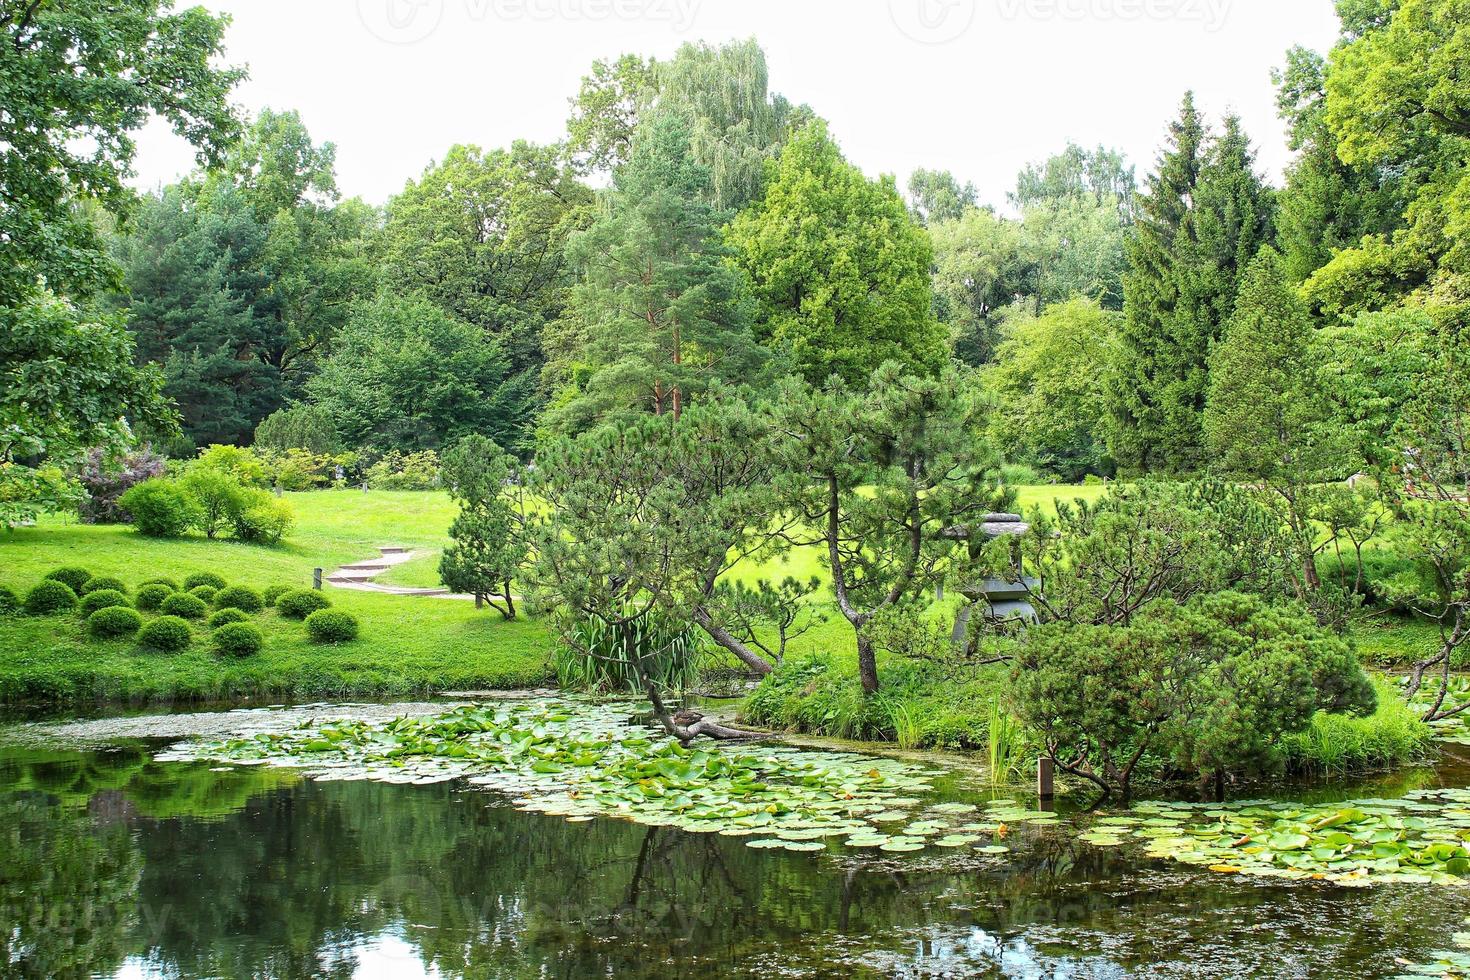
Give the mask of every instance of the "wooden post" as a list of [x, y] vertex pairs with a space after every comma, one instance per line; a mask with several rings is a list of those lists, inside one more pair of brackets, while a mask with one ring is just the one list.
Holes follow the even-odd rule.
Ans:
[[319, 567], [313, 569], [313, 589], [320, 590], [323, 588], [323, 569]]
[[475, 607], [477, 609], [482, 609], [484, 604], [484, 596], [479, 593], [475, 593], [474, 597]]
[[1048, 757], [1038, 757], [1037, 770], [1037, 791], [1041, 800], [1051, 800], [1054, 795], [1054, 768], [1053, 761]]

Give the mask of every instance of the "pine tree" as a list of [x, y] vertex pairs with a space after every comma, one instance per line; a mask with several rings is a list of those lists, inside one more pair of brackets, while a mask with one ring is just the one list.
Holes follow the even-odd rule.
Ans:
[[461, 509], [448, 530], [453, 543], [443, 551], [439, 566], [440, 578], [450, 590], [471, 594], [495, 608], [507, 620], [516, 618], [512, 583], [528, 553], [518, 525], [516, 513], [505, 493], [512, 460], [492, 439], [474, 433], [460, 440], [443, 457], [443, 473], [446, 489]]
[[568, 252], [583, 278], [572, 290], [563, 359], [581, 367], [588, 378], [579, 394], [558, 410], [554, 425], [574, 432], [607, 415], [643, 411], [679, 415], [684, 405], [714, 382], [748, 380], [758, 368], [762, 354], [751, 333], [752, 306], [744, 276], [729, 263], [718, 230], [725, 215], [706, 202], [710, 172], [691, 157], [687, 121], [675, 112], [658, 112], [645, 120], [628, 162], [619, 169], [602, 218], [569, 241]]
[[1170, 125], [1167, 144], [1140, 200], [1138, 221], [1128, 249], [1129, 272], [1124, 277], [1125, 318], [1121, 334], [1119, 360], [1109, 388], [1109, 448], [1124, 471], [1141, 472], [1161, 468], [1166, 455], [1167, 366], [1177, 361], [1168, 327], [1179, 299], [1175, 272], [1177, 257], [1191, 229], [1185, 224], [1203, 163], [1205, 129], [1191, 93], [1186, 92], [1178, 119]]

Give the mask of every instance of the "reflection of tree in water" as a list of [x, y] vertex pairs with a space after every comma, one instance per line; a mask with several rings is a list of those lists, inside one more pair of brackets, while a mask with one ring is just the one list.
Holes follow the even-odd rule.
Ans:
[[63, 806], [36, 793], [19, 796], [0, 796], [0, 974], [7, 977], [82, 978], [115, 970], [125, 956], [125, 933], [135, 916], [135, 891], [144, 862], [123, 826], [96, 827], [83, 810]]

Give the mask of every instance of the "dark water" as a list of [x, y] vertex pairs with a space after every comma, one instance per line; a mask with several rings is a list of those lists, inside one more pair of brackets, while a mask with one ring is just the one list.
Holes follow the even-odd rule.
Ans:
[[1356, 890], [1316, 883], [1282, 884], [1188, 870], [1074, 842], [1064, 825], [1027, 839], [1004, 864], [959, 855], [859, 857], [749, 849], [738, 840], [605, 820], [577, 824], [511, 809], [491, 794], [452, 783], [420, 786], [304, 781], [283, 770], [212, 771], [208, 765], [151, 762], [152, 744], [136, 743], [104, 751], [0, 748], [0, 977], [416, 978], [580, 977], [1380, 977], [1396, 973], [1395, 958], [1422, 959], [1470, 914], [1470, 889], [1402, 885]]

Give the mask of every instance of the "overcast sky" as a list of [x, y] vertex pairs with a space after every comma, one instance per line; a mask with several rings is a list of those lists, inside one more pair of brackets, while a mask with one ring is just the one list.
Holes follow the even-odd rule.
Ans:
[[[379, 204], [457, 141], [495, 148], [520, 137], [546, 143], [562, 136], [569, 98], [593, 59], [631, 51], [665, 57], [684, 41], [756, 37], [767, 52], [773, 88], [826, 116], [846, 155], [870, 174], [893, 173], [903, 182], [915, 167], [945, 168], [976, 184], [983, 200], [1000, 205], [1019, 168], [1073, 142], [1117, 146], [1137, 165], [1140, 178], [1149, 169], [1184, 89], [1192, 87], [1212, 121], [1231, 108], [1240, 114], [1257, 149], [1260, 168], [1276, 181], [1288, 157], [1268, 75], [1292, 43], [1326, 51], [1337, 31], [1330, 0], [663, 0], [205, 0], [206, 6], [234, 17], [227, 36], [228, 61], [247, 64], [251, 77], [236, 93], [243, 108], [297, 108], [316, 140], [335, 142], [342, 191]], [[192, 167], [190, 151], [164, 128], [153, 124], [141, 135], [136, 184], [150, 188], [177, 178]]]

